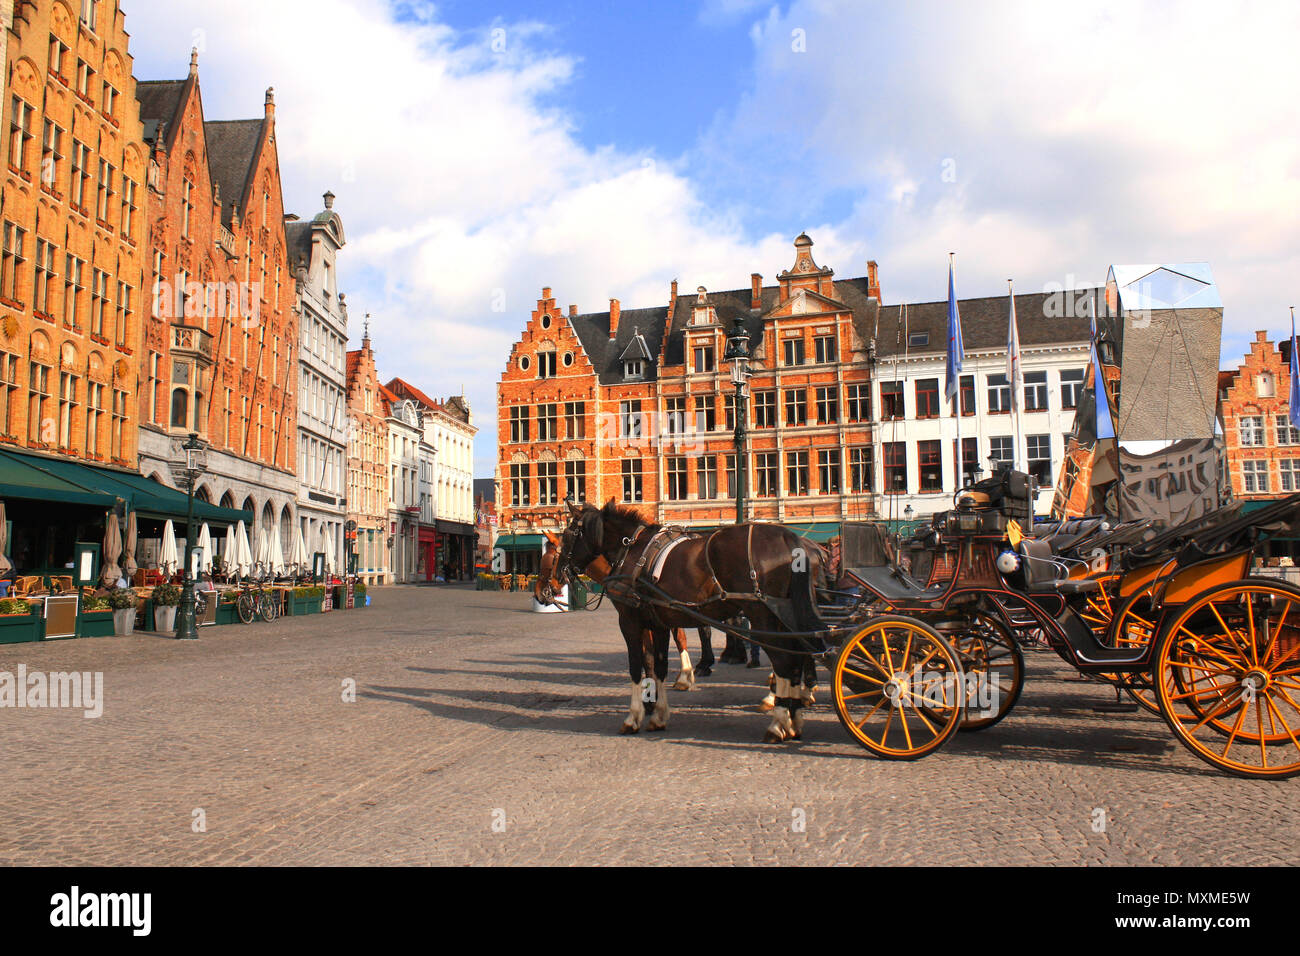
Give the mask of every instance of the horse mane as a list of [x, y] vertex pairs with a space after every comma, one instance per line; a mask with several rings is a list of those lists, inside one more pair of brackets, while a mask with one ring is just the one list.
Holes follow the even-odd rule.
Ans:
[[603, 518], [608, 521], [614, 521], [638, 524], [651, 524], [640, 511], [630, 506], [619, 504], [611, 496], [602, 509]]

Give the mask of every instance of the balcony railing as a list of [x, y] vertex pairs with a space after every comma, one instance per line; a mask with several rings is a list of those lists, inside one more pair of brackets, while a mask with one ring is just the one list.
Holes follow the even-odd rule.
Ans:
[[229, 256], [233, 257], [237, 256], [236, 240], [233, 232], [222, 224], [218, 223], [218, 231], [215, 241], [217, 246], [221, 249]]
[[173, 354], [190, 355], [210, 362], [213, 356], [212, 343], [212, 336], [206, 331], [201, 328], [179, 324], [172, 324], [170, 349]]

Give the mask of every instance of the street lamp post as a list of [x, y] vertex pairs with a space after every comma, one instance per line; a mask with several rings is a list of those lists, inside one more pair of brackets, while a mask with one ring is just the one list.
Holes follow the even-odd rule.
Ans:
[[194, 490], [197, 480], [206, 470], [206, 446], [196, 433], [191, 433], [182, 445], [186, 458], [182, 474], [185, 478], [188, 499], [185, 555], [183, 571], [180, 616], [180, 622], [175, 635], [176, 639], [187, 640], [197, 639], [195, 616], [194, 580], [192, 572], [194, 532]]
[[727, 342], [723, 360], [731, 362], [731, 376], [735, 391], [734, 417], [735, 421], [734, 438], [736, 450], [736, 524], [743, 524], [745, 520], [745, 500], [747, 476], [746, 421], [747, 414], [746, 391], [750, 370], [749, 334], [744, 330], [742, 317], [736, 316], [733, 328], [727, 335]]

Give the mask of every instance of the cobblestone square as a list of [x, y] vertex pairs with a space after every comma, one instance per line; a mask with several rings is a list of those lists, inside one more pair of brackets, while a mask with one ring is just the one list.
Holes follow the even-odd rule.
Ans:
[[[1113, 696], [1100, 685], [1076, 682], [1048, 651], [1030, 653], [1027, 686], [1015, 711], [992, 730], [960, 736], [934, 756], [906, 764], [873, 760], [847, 738], [822, 694], [801, 744], [761, 744], [764, 719], [755, 712], [767, 671], [721, 664], [690, 693], [672, 693], [668, 732], [625, 737], [616, 733], [627, 706], [626, 658], [612, 609], [570, 614], [531, 614], [527, 596], [440, 587], [374, 588], [372, 608], [202, 631], [200, 641], [186, 644], [151, 634], [0, 647], [0, 671], [103, 671], [103, 717], [87, 720], [80, 710], [1, 709], [5, 797], [0, 814], [0, 864], [1025, 864], [1244, 865], [1297, 863], [1294, 821], [1300, 798], [1296, 782], [1256, 782], [1221, 776], [1177, 746], [1161, 721], [1143, 713], [1108, 715], [1093, 709]], [[355, 682], [355, 703], [344, 699], [349, 680]]]

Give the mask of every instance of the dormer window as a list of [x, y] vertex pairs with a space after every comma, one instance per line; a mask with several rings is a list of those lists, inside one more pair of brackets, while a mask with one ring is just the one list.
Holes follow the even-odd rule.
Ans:
[[908, 334], [908, 347], [924, 347], [929, 345], [929, 332], [913, 332]]
[[714, 371], [714, 348], [711, 344], [702, 346], [696, 346], [693, 351], [694, 365], [694, 371], [697, 373], [705, 373]]
[[624, 362], [624, 376], [628, 379], [642, 379], [644, 376], [644, 360], [638, 359], [632, 359]]

